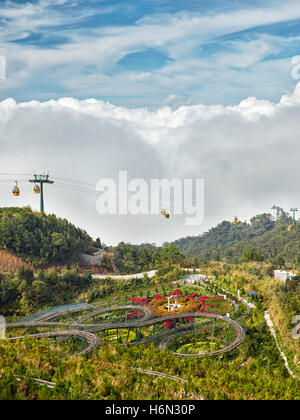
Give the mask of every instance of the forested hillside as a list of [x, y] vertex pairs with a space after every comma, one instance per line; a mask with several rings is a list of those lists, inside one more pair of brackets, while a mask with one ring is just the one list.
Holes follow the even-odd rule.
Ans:
[[300, 224], [293, 225], [291, 217], [285, 217], [276, 223], [271, 221], [266, 214], [254, 216], [249, 223], [238, 222], [236, 225], [230, 222], [224, 221], [204, 234], [199, 236], [182, 238], [173, 242], [172, 245], [176, 246], [180, 251], [190, 256], [194, 256], [198, 258], [200, 262], [212, 260], [218, 261], [223, 259], [229, 262], [256, 261], [267, 261], [279, 265], [289, 264], [296, 265], [300, 264]]
[[29, 206], [24, 208], [0, 208], [0, 248], [8, 251], [30, 263], [31, 265], [36, 266], [55, 264], [65, 264], [77, 261], [78, 253], [88, 251], [92, 248], [93, 244], [92, 238], [84, 231], [74, 226], [65, 219], [58, 218], [54, 215], [47, 215], [43, 213], [32, 211]]
[[[55, 216], [33, 211], [28, 207], [25, 208], [0, 208], [0, 301], [1, 313], [7, 315], [17, 314], [22, 315], [50, 306], [60, 305], [71, 302], [83, 293], [87, 293], [84, 299], [88, 300], [93, 296], [102, 297], [103, 293], [107, 294], [113, 289], [100, 287], [99, 282], [93, 283], [90, 270], [83, 271], [78, 265], [80, 252], [90, 253], [101, 246], [100, 238], [95, 241], [84, 231], [74, 226], [65, 219], [60, 219]], [[138, 245], [126, 244], [122, 242], [116, 247], [107, 247], [99, 267], [114, 274], [113, 267], [117, 266], [121, 274], [133, 273], [157, 268], [162, 276], [174, 266], [181, 264], [187, 266], [192, 264], [192, 259], [183, 255], [177, 248], [170, 246], [163, 248], [158, 248], [150, 244]]]
[[136, 273], [162, 267], [168, 267], [175, 264], [179, 264], [186, 267], [190, 267], [194, 266], [194, 259], [190, 258], [179, 251], [179, 249], [173, 246], [157, 247], [150, 244], [134, 245], [122, 242], [117, 245], [119, 246], [107, 248], [114, 255], [113, 258], [114, 263], [122, 274]]

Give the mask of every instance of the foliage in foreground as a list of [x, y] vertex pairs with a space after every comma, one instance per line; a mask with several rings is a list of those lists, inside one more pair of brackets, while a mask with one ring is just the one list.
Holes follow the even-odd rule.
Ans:
[[[296, 356], [297, 344], [291, 337], [291, 318], [299, 308], [299, 283], [297, 279], [284, 285], [270, 276], [270, 265], [252, 262], [238, 265], [218, 263], [203, 264], [202, 268], [204, 273], [214, 276], [217, 284], [236, 293], [238, 288], [243, 293], [248, 290], [256, 290], [259, 294], [260, 302], [257, 310], [251, 311], [250, 317], [246, 318], [247, 334], [244, 342], [235, 350], [221, 358], [189, 359], [175, 358], [169, 350], [159, 351], [151, 345], [127, 346], [105, 345], [95, 351], [88, 360], [84, 358], [71, 358], [66, 361], [60, 360], [60, 354], [51, 352], [47, 342], [28, 339], [18, 343], [0, 342], [0, 399], [204, 399], [300, 399], [299, 390], [299, 382], [290, 377], [264, 321], [263, 311], [268, 308], [279, 331], [284, 345]], [[111, 279], [93, 282], [77, 299], [89, 301], [99, 298], [107, 298], [113, 294], [120, 295], [144, 293], [147, 287], [168, 286], [182, 275], [178, 268], [173, 269], [162, 267], [155, 279], [138, 279], [118, 282]], [[157, 371], [183, 378], [187, 381], [184, 385], [167, 379], [157, 378], [143, 374], [132, 369], [137, 367]], [[36, 384], [31, 378], [37, 378], [55, 382], [56, 386], [53, 390]], [[60, 278], [62, 288], [59, 290], [62, 295], [65, 282]], [[25, 270], [22, 274], [30, 276], [30, 272]]]
[[258, 306], [265, 310], [268, 310], [281, 339], [290, 365], [293, 369], [300, 377], [300, 342], [292, 338], [292, 330], [294, 326], [292, 322], [293, 317], [300, 314], [300, 281], [298, 276], [284, 283], [280, 280], [273, 278], [273, 270], [271, 265], [265, 263], [251, 262], [240, 264], [228, 264], [215, 262], [203, 265], [203, 268], [206, 274], [215, 276], [214, 282], [237, 295], [238, 289], [246, 297], [245, 291], [257, 291], [259, 299]]
[[[159, 352], [153, 345], [123, 346], [106, 345], [95, 351], [88, 360], [84, 358], [69, 359], [65, 361], [59, 360], [59, 355], [50, 351], [46, 342], [29, 339], [16, 343], [0, 341], [0, 399], [170, 399], [174, 400], [185, 399], [251, 399], [255, 400], [266, 399], [300, 399], [297, 382], [288, 375], [273, 340], [262, 321], [250, 326], [245, 342], [237, 349], [222, 358], [189, 359], [175, 358], [169, 350]], [[187, 381], [184, 385], [165, 378], [156, 378], [136, 371], [131, 368], [143, 368], [174, 375]], [[55, 382], [56, 386], [52, 390], [35, 383], [31, 378], [37, 378]], [[22, 380], [16, 380], [16, 376]]]

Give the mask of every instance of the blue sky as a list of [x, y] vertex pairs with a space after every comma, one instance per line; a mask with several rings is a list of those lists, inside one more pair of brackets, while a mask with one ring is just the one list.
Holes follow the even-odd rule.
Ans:
[[92, 97], [127, 107], [159, 107], [165, 105], [176, 107], [187, 104], [234, 104], [250, 96], [276, 101], [285, 93], [291, 92], [296, 84], [291, 74], [293, 57], [300, 55], [300, 5], [298, 0], [278, 1], [215, 0], [211, 1], [193, 0], [133, 0], [129, 1], [115, 0], [34, 0], [11, 0], [0, 2], [0, 54], [6, 59], [6, 80], [0, 80], [0, 99], [11, 97], [19, 101], [39, 100], [43, 101], [67, 96], [82, 99]]

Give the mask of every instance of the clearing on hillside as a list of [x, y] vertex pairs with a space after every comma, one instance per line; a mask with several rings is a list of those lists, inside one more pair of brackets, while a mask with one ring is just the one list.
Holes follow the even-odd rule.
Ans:
[[21, 258], [15, 256], [7, 251], [3, 250], [0, 250], [0, 271], [4, 272], [7, 271], [11, 270], [15, 271], [20, 268], [25, 266], [28, 267], [30, 266], [24, 262]]

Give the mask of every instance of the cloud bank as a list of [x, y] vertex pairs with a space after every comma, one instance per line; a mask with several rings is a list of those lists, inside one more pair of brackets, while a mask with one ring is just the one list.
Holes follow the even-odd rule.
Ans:
[[[37, 210], [39, 206], [38, 198], [32, 194], [32, 185], [27, 182], [27, 176], [19, 175], [22, 196], [15, 198], [11, 194], [14, 177], [6, 174], [25, 174], [48, 171], [58, 182], [51, 186], [46, 186], [45, 206], [47, 212], [63, 217], [84, 228], [94, 237], [100, 237], [106, 244], [115, 244], [122, 240], [135, 243], [148, 242], [162, 243], [187, 235], [197, 235], [223, 219], [231, 220], [235, 215], [244, 220], [277, 204], [289, 209], [300, 204], [300, 193], [298, 189], [300, 145], [299, 141], [300, 83], [291, 94], [284, 95], [278, 103], [250, 97], [233, 106], [214, 106], [196, 105], [182, 106], [175, 109], [165, 106], [153, 112], [142, 108], [132, 109], [116, 106], [96, 99], [80, 100], [68, 98], [43, 102], [34, 101], [22, 103], [9, 99], [0, 102], [0, 157], [1, 173], [0, 180], [12, 180], [0, 182], [1, 206], [24, 205], [28, 204]], [[146, 180], [153, 178], [203, 178], [205, 182], [205, 215], [204, 224], [198, 227], [189, 227], [184, 224], [185, 216], [173, 216], [167, 221], [159, 216], [99, 216], [96, 211], [97, 194], [87, 193], [85, 189], [94, 190], [99, 178], [111, 178], [117, 180], [119, 170], [127, 170], [129, 178], [142, 178]], [[64, 179], [75, 180], [80, 187], [71, 190], [65, 188]]]

